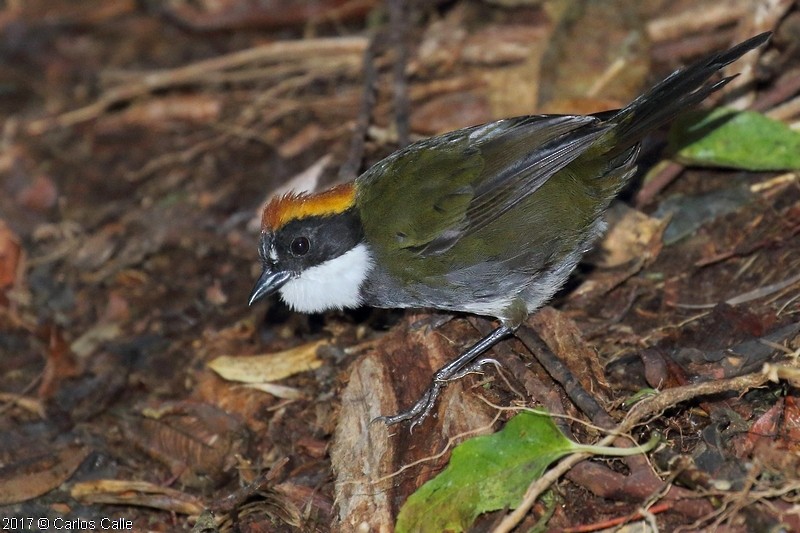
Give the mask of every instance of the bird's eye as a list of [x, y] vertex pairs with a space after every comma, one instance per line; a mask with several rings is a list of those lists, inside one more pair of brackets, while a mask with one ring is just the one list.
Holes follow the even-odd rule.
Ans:
[[303, 256], [309, 251], [310, 247], [310, 243], [307, 237], [301, 236], [296, 238], [291, 242], [290, 249], [291, 253], [296, 256]]

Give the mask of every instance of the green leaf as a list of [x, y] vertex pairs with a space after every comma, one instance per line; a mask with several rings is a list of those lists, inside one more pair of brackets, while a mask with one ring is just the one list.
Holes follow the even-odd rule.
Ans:
[[400, 511], [396, 526], [396, 533], [459, 532], [469, 528], [480, 513], [518, 506], [531, 482], [541, 476], [550, 463], [570, 453], [583, 452], [602, 455], [627, 456], [644, 453], [654, 448], [660, 441], [656, 435], [646, 445], [627, 448], [617, 448], [578, 444], [567, 439], [554, 424], [550, 416], [543, 412], [523, 411], [509, 421], [500, 433], [468, 439], [453, 450], [450, 463], [439, 475], [426, 483], [410, 496]]
[[453, 450], [450, 463], [442, 472], [411, 495], [399, 513], [396, 529], [397, 533], [420, 532], [462, 531], [470, 526], [479, 514], [489, 511], [517, 507], [532, 479], [542, 476], [548, 464], [581, 447], [563, 436], [548, 415], [523, 412], [510, 420], [500, 432], [467, 440]]
[[769, 118], [758, 112], [719, 108], [708, 112], [687, 113], [673, 123], [670, 133], [670, 145], [680, 162], [690, 165], [725, 167], [755, 171], [775, 171], [800, 169], [800, 134], [781, 122]]

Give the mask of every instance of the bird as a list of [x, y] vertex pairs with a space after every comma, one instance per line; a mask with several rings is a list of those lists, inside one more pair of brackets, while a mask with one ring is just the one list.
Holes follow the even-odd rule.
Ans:
[[429, 415], [444, 384], [475, 370], [485, 361], [478, 358], [497, 343], [513, 335], [526, 318], [552, 298], [605, 229], [604, 212], [635, 173], [643, 137], [729, 83], [734, 76], [711, 81], [717, 71], [769, 40], [771, 32], [765, 32], [678, 70], [621, 109], [586, 115], [528, 115], [470, 127], [415, 142], [379, 161], [354, 180], [317, 193], [291, 192], [272, 199], [263, 210], [258, 250], [263, 270], [250, 295], [249, 304], [277, 292], [294, 311], [308, 313], [364, 306], [383, 308], [422, 308], [484, 316], [500, 321], [496, 328], [434, 374], [431, 385], [413, 406], [398, 414], [378, 417], [389, 425], [410, 420], [412, 429]]

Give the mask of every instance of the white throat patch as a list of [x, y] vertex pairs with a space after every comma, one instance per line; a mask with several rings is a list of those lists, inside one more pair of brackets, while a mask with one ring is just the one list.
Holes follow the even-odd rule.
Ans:
[[372, 256], [363, 242], [340, 256], [308, 269], [286, 283], [280, 290], [281, 297], [293, 310], [306, 313], [319, 312], [326, 310], [358, 307], [361, 303], [360, 288], [366, 278], [373, 263]]

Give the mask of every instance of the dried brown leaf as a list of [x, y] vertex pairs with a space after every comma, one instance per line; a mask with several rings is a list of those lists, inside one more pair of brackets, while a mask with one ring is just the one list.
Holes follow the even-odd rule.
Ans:
[[89, 454], [91, 450], [87, 447], [80, 444], [73, 444], [47, 454], [25, 459], [0, 468], [0, 505], [6, 505], [26, 501], [40, 496], [54, 489], [66, 481], [75, 471]]
[[246, 383], [260, 383], [280, 380], [298, 373], [309, 371], [320, 367], [323, 362], [317, 355], [318, 349], [329, 344], [328, 340], [320, 340], [283, 351], [271, 354], [244, 356], [223, 355], [208, 363], [209, 367], [225, 379]]
[[603, 253], [595, 263], [599, 266], [610, 268], [622, 265], [635, 260], [649, 260], [657, 256], [660, 251], [661, 237], [668, 221], [653, 218], [635, 209], [619, 207], [616, 211], [620, 217], [611, 225], [600, 246]]
[[85, 504], [95, 504], [100, 503], [143, 506], [189, 515], [199, 515], [204, 509], [202, 502], [193, 495], [152, 483], [142, 481], [105, 479], [76, 483], [71, 490], [71, 496]]

